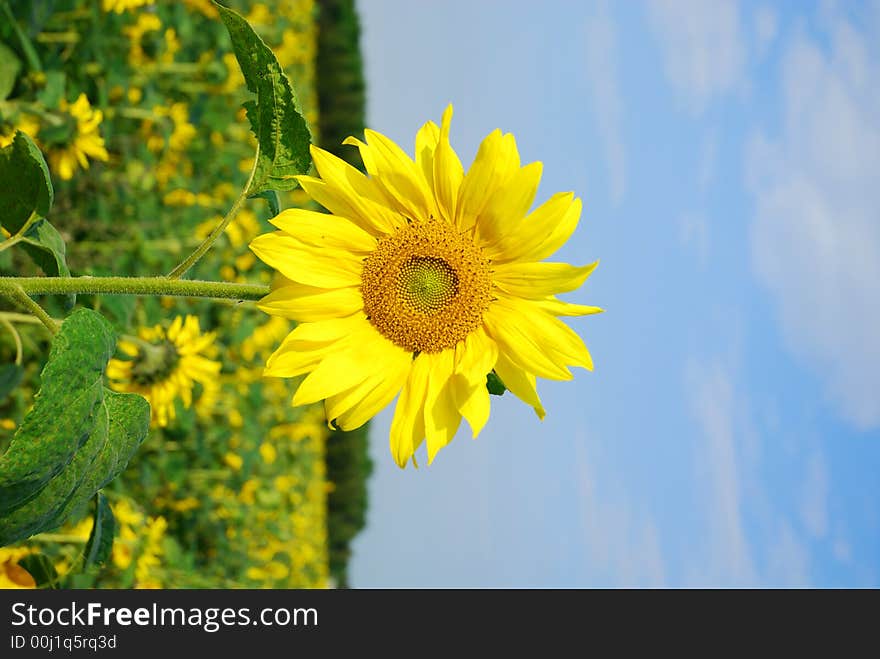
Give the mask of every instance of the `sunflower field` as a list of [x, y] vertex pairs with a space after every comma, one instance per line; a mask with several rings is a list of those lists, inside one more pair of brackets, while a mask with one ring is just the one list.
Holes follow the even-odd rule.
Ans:
[[[0, 278], [16, 278], [0, 295], [0, 588], [308, 588], [346, 585], [347, 544], [364, 524], [366, 478], [372, 468], [366, 455], [366, 427], [348, 434], [328, 427], [322, 405], [291, 406], [297, 380], [263, 377], [266, 359], [292, 329], [291, 321], [261, 313], [253, 303], [268, 291], [274, 275], [247, 247], [281, 208], [315, 208], [291, 177], [309, 172], [308, 142], [336, 148], [345, 136], [363, 132], [363, 84], [353, 3], [340, 0], [228, 1], [221, 6], [208, 0], [0, 0]], [[118, 295], [98, 284], [134, 276], [155, 295]], [[63, 287], [66, 278], [94, 277], [94, 290], [86, 293]]]

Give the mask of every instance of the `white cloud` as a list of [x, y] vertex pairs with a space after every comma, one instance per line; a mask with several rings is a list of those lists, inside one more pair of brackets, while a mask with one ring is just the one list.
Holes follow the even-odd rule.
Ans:
[[649, 22], [661, 44], [667, 78], [685, 100], [691, 112], [701, 114], [713, 97], [744, 89], [746, 85], [745, 69], [747, 54], [741, 28], [738, 4], [732, 1], [710, 2], [703, 0], [651, 0], [647, 6]]
[[789, 46], [783, 60], [782, 85], [784, 120], [781, 134], [772, 138], [756, 131], [748, 143], [745, 176], [755, 201], [756, 212], [751, 227], [751, 247], [754, 272], [776, 299], [785, 339], [791, 350], [824, 379], [828, 393], [844, 417], [863, 430], [880, 426], [880, 319], [880, 97], [880, 35], [862, 33], [839, 17], [834, 18], [829, 48], [801, 35]]
[[596, 14], [587, 18], [585, 25], [586, 67], [587, 80], [591, 88], [589, 95], [593, 104], [603, 145], [610, 181], [612, 202], [616, 205], [623, 199], [626, 187], [626, 153], [621, 128], [622, 101], [618, 85], [616, 31], [606, 3], [600, 3]]

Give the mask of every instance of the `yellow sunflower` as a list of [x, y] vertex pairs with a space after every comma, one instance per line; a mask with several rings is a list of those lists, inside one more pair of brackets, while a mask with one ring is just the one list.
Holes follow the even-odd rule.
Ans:
[[48, 154], [50, 165], [62, 180], [71, 180], [78, 166], [84, 169], [89, 169], [89, 158], [106, 161], [110, 158], [105, 146], [104, 140], [100, 134], [99, 127], [103, 119], [103, 114], [101, 110], [93, 110], [85, 94], [81, 93], [73, 104], [68, 104], [66, 99], [62, 99], [60, 108], [62, 112], [67, 112], [76, 122], [75, 132], [69, 144], [61, 147], [54, 147], [50, 149]]
[[106, 370], [112, 388], [117, 391], [138, 393], [144, 396], [151, 405], [153, 421], [161, 427], [165, 427], [176, 418], [175, 401], [179, 397], [187, 409], [192, 404], [195, 382], [201, 384], [204, 391], [213, 391], [222, 364], [209, 358], [214, 350], [215, 333], [201, 333], [198, 317], [189, 315], [185, 318], [177, 316], [166, 331], [161, 325], [150, 328], [140, 328], [137, 341], [124, 339], [119, 341], [118, 347], [129, 359], [111, 359]]
[[33, 552], [33, 550], [26, 548], [20, 548], [0, 547], [0, 589], [32, 589], [36, 588], [36, 583], [32, 575], [19, 565], [20, 560]]
[[475, 438], [487, 422], [490, 410], [487, 376], [492, 373], [542, 418], [545, 413], [536, 390], [536, 376], [556, 380], [571, 380], [569, 365], [592, 369], [592, 359], [580, 337], [557, 317], [598, 313], [600, 308], [563, 302], [555, 295], [579, 288], [595, 267], [542, 261], [563, 245], [577, 226], [582, 204], [571, 192], [557, 194], [531, 212], [543, 166], [538, 162], [522, 166], [513, 136], [496, 130], [485, 138], [467, 174], [449, 141], [452, 106], [446, 108], [440, 127], [429, 121], [417, 132], [414, 160], [387, 137], [367, 129], [365, 143], [350, 137], [344, 143], [358, 146], [369, 176], [315, 146], [311, 153], [320, 178], [297, 177], [304, 190], [331, 214], [288, 209], [271, 221], [280, 230], [257, 237], [250, 245], [257, 256], [280, 273], [272, 292], [258, 304], [263, 311], [299, 322], [268, 360], [264, 375], [289, 377], [307, 374], [293, 397], [294, 406], [324, 400], [326, 419], [347, 430], [359, 427], [399, 395], [390, 431], [391, 453], [402, 468], [426, 438], [429, 463], [454, 436], [464, 416]]

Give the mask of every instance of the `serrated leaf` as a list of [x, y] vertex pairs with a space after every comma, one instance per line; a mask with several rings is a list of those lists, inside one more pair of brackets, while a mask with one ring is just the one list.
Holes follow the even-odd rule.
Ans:
[[12, 91], [15, 84], [16, 79], [21, 68], [21, 62], [12, 50], [0, 42], [0, 101], [5, 100]]
[[3, 364], [0, 368], [0, 403], [2, 403], [6, 398], [18, 385], [21, 381], [24, 373], [23, 369], [19, 364]]
[[18, 561], [18, 565], [27, 571], [33, 578], [37, 587], [43, 589], [59, 589], [59, 576], [52, 562], [46, 555], [39, 553], [34, 553], [26, 556]]
[[111, 392], [103, 387], [103, 372], [116, 344], [110, 324], [93, 310], [80, 309], [65, 320], [54, 340], [49, 360], [41, 376], [41, 389], [6, 453], [0, 457], [0, 547], [58, 526], [74, 511], [122, 471], [149, 431], [150, 406], [140, 395]]
[[4, 190], [0, 198], [0, 223], [10, 234], [16, 234], [34, 212], [41, 217], [48, 216], [54, 197], [54, 192], [46, 163], [40, 151], [29, 136], [19, 130], [11, 144], [0, 150], [0, 189]]
[[84, 567], [103, 564], [110, 557], [116, 530], [116, 524], [114, 516], [106, 497], [99, 491], [95, 497], [95, 506], [93, 516], [93, 524], [90, 536], [83, 553]]
[[311, 163], [309, 148], [312, 133], [298, 108], [297, 99], [291, 84], [275, 56], [244, 18], [235, 12], [214, 2], [230, 35], [234, 51], [249, 90], [257, 95], [257, 99], [244, 104], [253, 131], [259, 143], [259, 152], [253, 179], [247, 191], [250, 196], [268, 190], [292, 190], [298, 185], [294, 176], [308, 173]]
[[504, 394], [506, 390], [506, 387], [500, 377], [499, 377], [494, 370], [487, 375], [487, 380], [486, 385], [487, 389], [490, 394], [499, 396]]

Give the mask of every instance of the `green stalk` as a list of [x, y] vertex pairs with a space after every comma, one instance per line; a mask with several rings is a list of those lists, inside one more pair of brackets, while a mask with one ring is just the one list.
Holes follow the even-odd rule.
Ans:
[[260, 152], [258, 144], [255, 153], [253, 167], [246, 183], [240, 194], [227, 214], [202, 243], [197, 247], [195, 251], [173, 270], [168, 275], [168, 279], [177, 279], [187, 272], [209, 249], [225, 229], [238, 212], [242, 204], [247, 197], [248, 191], [253, 180], [258, 165]]
[[[206, 281], [172, 279], [165, 277], [99, 277], [83, 276], [81, 277], [0, 277], [0, 294], [12, 297], [21, 302], [15, 292], [22, 292], [26, 296], [42, 295], [93, 294], [155, 296], [171, 296], [239, 300], [258, 300], [270, 293], [267, 285]], [[33, 311], [29, 304], [28, 310]]]

